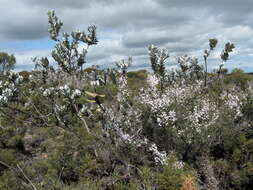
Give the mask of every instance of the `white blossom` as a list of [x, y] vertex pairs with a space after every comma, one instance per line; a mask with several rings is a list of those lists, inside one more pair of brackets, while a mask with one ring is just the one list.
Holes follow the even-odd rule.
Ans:
[[156, 144], [154, 143], [152, 143], [150, 147], [149, 148], [149, 149], [153, 154], [156, 164], [160, 164], [163, 165], [167, 164], [167, 158], [168, 160], [167, 155], [168, 154], [164, 151], [159, 151]]

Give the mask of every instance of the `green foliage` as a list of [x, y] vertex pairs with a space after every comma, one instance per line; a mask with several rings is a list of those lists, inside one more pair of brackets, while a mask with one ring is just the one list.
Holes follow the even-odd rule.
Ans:
[[252, 96], [248, 96], [250, 97], [247, 97], [247, 100], [243, 107], [243, 112], [245, 116], [246, 117], [251, 121], [253, 121], [252, 114], [253, 116], [253, 98]]
[[226, 43], [223, 52], [222, 50], [221, 58], [223, 61], [227, 61], [229, 57], [229, 53], [233, 52], [233, 50], [235, 47], [233, 43], [227, 42], [229, 43]]
[[16, 63], [16, 59], [14, 55], [10, 55], [4, 52], [0, 52], [0, 73], [3, 74], [13, 69], [14, 69]]
[[137, 71], [131, 71], [127, 72], [127, 77], [135, 79], [145, 80], [147, 77], [147, 71], [145, 70], [139, 70]]
[[100, 187], [99, 186], [97, 182], [90, 180], [85, 181], [87, 182], [76, 184], [78, 185], [61, 185], [59, 188], [62, 190], [99, 190]]
[[15, 173], [12, 172], [14, 171], [6, 171], [2, 174], [4, 175], [0, 175], [0, 189], [7, 190], [14, 190], [12, 189], [19, 190], [26, 190], [30, 187], [29, 186], [25, 186], [20, 184], [20, 182], [17, 177]]
[[168, 58], [169, 58], [169, 54], [166, 49], [159, 49], [159, 48], [152, 45], [148, 47], [149, 53], [150, 62], [152, 70], [153, 70], [155, 75], [158, 77], [159, 81], [159, 84], [162, 91], [164, 87], [164, 83], [166, 79], [166, 69], [165, 65]]
[[157, 175], [154, 175], [156, 174], [152, 171], [151, 170], [150, 168], [146, 167], [142, 167], [140, 171], [139, 171], [141, 179], [142, 179], [142, 184], [145, 189], [151, 189], [156, 182], [156, 179]]
[[218, 40], [216, 39], [209, 39], [209, 42], [210, 50], [213, 50], [216, 46], [218, 42]]
[[180, 190], [181, 187], [184, 181], [184, 177], [188, 175], [192, 175], [194, 174], [192, 170], [191, 172], [190, 168], [187, 168], [187, 166], [180, 165], [180, 164], [173, 153], [167, 161], [167, 163], [163, 168], [160, 174], [158, 174], [157, 182], [158, 186], [158, 190]]
[[141, 188], [140, 185], [141, 184], [135, 183], [137, 184], [133, 183], [127, 184], [123, 183], [119, 183], [115, 186], [115, 190], [129, 190], [127, 189], [135, 190], [139, 190]]
[[24, 151], [24, 146], [23, 137], [19, 135], [15, 135], [17, 136], [14, 136], [9, 139], [8, 140], [7, 144], [5, 145], [8, 147], [22, 151], [23, 149]]
[[0, 161], [1, 161], [9, 165], [10, 166], [15, 165], [17, 162], [14, 150], [7, 150], [4, 149], [0, 150]]
[[146, 81], [147, 77], [147, 71], [145, 70], [138, 70], [140, 71], [135, 71], [127, 72], [128, 82], [129, 88], [134, 91], [138, 91], [141, 88], [146, 86], [147, 85]]
[[230, 74], [226, 76], [225, 81], [226, 84], [231, 83], [233, 83], [239, 87], [243, 89], [246, 89], [248, 86], [249, 80], [250, 82], [253, 78], [252, 76], [245, 73], [240, 69], [234, 69]]
[[[83, 65], [86, 61], [86, 56], [88, 47], [97, 44], [98, 41], [96, 35], [96, 27], [93, 25], [88, 27], [88, 31], [89, 33], [88, 35], [84, 32], [77, 31], [70, 34], [65, 32], [62, 34], [63, 40], [60, 40], [59, 31], [60, 33], [63, 23], [59, 20], [54, 11], [49, 11], [48, 14], [50, 28], [49, 29], [50, 34], [52, 39], [57, 42], [55, 48], [52, 52], [52, 57], [63, 70], [65, 72], [72, 74], [76, 71], [80, 69], [82, 70]], [[87, 44], [88, 46], [85, 50], [83, 47], [81, 51], [78, 49], [80, 42]], [[43, 63], [47, 65], [48, 61], [47, 59], [44, 59], [40, 61], [43, 66]]]

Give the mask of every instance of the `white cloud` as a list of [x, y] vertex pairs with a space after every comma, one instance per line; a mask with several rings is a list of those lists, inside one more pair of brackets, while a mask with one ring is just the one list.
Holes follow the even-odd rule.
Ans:
[[[231, 58], [235, 58], [239, 54], [250, 57], [253, 51], [253, 41], [251, 37], [253, 34], [253, 26], [251, 8], [253, 5], [253, 0], [247, 0], [242, 1], [234, 0], [230, 0], [229, 3], [225, 0], [207, 0], [203, 1], [189, 0], [141, 0], [137, 1], [133, 0], [124, 1], [108, 0], [75, 0], [71, 1], [57, 0], [52, 1], [50, 0], [39, 1], [33, 0], [2, 0], [0, 9], [1, 13], [0, 23], [2, 27], [0, 29], [0, 42], [6, 40], [12, 41], [23, 40], [38, 40], [48, 36], [47, 27], [47, 16], [46, 14], [48, 10], [55, 9], [57, 14], [64, 23], [64, 29], [68, 31], [75, 29], [81, 29], [85, 30], [89, 24], [96, 24], [98, 28], [99, 45], [90, 49], [87, 60], [92, 64], [109, 65], [119, 59], [132, 55], [137, 65], [144, 67], [148, 61], [147, 51], [146, 47], [151, 44], [167, 47], [173, 56], [185, 54], [192, 55], [196, 53], [201, 60], [203, 50], [208, 47], [208, 39], [214, 37], [220, 40], [216, 52], [212, 55], [212, 59], [217, 59], [225, 43], [228, 41], [234, 42], [237, 49], [236, 54]], [[30, 51], [21, 53], [16, 51], [14, 46], [11, 51], [17, 56], [18, 63], [20, 67], [28, 68], [30, 64], [30, 57], [36, 56], [36, 53], [43, 55], [43, 52], [50, 52], [50, 50]], [[249, 61], [242, 66], [249, 68]], [[238, 64], [239, 60], [235, 59]]]

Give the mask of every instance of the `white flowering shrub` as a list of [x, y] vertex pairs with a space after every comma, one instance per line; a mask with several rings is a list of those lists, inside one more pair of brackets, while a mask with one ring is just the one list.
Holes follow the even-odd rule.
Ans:
[[252, 134], [252, 118], [253, 100], [252, 81], [249, 77], [243, 83], [230, 81], [232, 75], [226, 76], [222, 69], [234, 47], [233, 43], [227, 43], [221, 54], [221, 63], [217, 72], [208, 73], [207, 62], [209, 56], [219, 42], [215, 39], [209, 39], [209, 49], [204, 51], [204, 65], [196, 58], [185, 55], [175, 58], [179, 66], [173, 70], [166, 70], [166, 61], [170, 58], [167, 49], [161, 49], [152, 45], [148, 49], [148, 54], [153, 72], [127, 72], [128, 67], [132, 65], [132, 58], [116, 62], [117, 69], [108, 68], [103, 70], [96, 66], [85, 68], [86, 58], [89, 47], [98, 43], [95, 26], [88, 27], [88, 33], [78, 31], [70, 33], [61, 33], [62, 23], [53, 11], [48, 13], [50, 37], [57, 43], [51, 55], [58, 68], [53, 67], [48, 58], [34, 58], [35, 67], [33, 71], [24, 73], [7, 72], [0, 78], [0, 189], [14, 189], [22, 190], [29, 189], [72, 189], [76, 187], [86, 187], [90, 189], [138, 189], [142, 190], [153, 189], [163, 190], [168, 189], [179, 190], [186, 186], [185, 179], [199, 179], [198, 184], [191, 184], [196, 189], [250, 189], [252, 178], [253, 147]]
[[5, 80], [1, 80], [0, 83], [0, 88], [1, 92], [0, 99], [1, 104], [5, 104], [9, 101], [7, 100], [14, 100], [12, 99], [18, 96], [19, 88], [20, 88], [23, 81], [23, 77], [18, 74], [11, 72], [9, 72], [8, 75]]

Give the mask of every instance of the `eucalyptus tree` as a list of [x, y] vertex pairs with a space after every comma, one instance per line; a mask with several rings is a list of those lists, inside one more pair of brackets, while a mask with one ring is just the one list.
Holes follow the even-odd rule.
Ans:
[[4, 52], [0, 52], [0, 73], [3, 74], [4, 74], [9, 71], [15, 68], [16, 60], [15, 56], [13, 55], [9, 55], [9, 54]]

